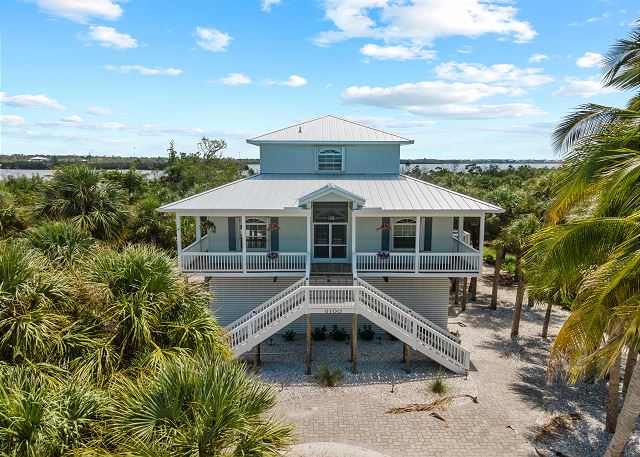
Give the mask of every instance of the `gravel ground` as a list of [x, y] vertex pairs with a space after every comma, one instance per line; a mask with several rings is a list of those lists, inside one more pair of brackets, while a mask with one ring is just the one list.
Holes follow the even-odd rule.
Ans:
[[[349, 343], [329, 341], [314, 342], [314, 374], [321, 362], [344, 373], [343, 385], [335, 389], [322, 388], [316, 385], [314, 376], [304, 376], [305, 343], [302, 334], [293, 342], [286, 342], [278, 335], [262, 345], [261, 377], [278, 391], [279, 403], [299, 398], [324, 398], [337, 389], [351, 396], [373, 399], [395, 405], [406, 403], [426, 403], [438, 397], [428, 389], [435, 376], [444, 376], [451, 394], [469, 394], [482, 398], [500, 395], [493, 382], [497, 376], [508, 380], [509, 395], [516, 398], [516, 411], [505, 411], [505, 415], [523, 418], [514, 426], [531, 443], [542, 424], [561, 413], [580, 413], [583, 417], [558, 438], [538, 440], [538, 448], [544, 455], [599, 456], [603, 454], [611, 435], [604, 431], [606, 396], [606, 383], [568, 385], [562, 380], [546, 383], [546, 364], [552, 341], [569, 313], [554, 307], [548, 340], [541, 339], [540, 333], [545, 310], [543, 306], [528, 308], [525, 302], [518, 340], [511, 340], [510, 334], [515, 288], [507, 283], [501, 285], [499, 310], [488, 309], [491, 291], [490, 272], [486, 269], [484, 279], [478, 283], [478, 300], [469, 304], [466, 312], [460, 314], [458, 306], [450, 306], [449, 330], [460, 331], [463, 345], [471, 351], [471, 361], [481, 368], [472, 369], [468, 377], [454, 375], [414, 350], [413, 357], [412, 375], [405, 375], [401, 361], [402, 343], [379, 334], [372, 342], [359, 341], [358, 375], [350, 374]], [[306, 443], [306, 447], [291, 454], [312, 456], [361, 455], [326, 443]], [[626, 449], [625, 456], [640, 456], [640, 426]]]

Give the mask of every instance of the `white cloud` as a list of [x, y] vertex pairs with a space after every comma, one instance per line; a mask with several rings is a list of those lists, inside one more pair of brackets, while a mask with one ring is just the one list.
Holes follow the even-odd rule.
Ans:
[[472, 46], [468, 45], [461, 45], [457, 50], [458, 53], [465, 54], [470, 54], [474, 51], [473, 50]]
[[71, 115], [57, 120], [45, 121], [39, 121], [35, 123], [43, 126], [79, 126], [82, 124], [83, 120], [80, 116], [76, 115]]
[[567, 80], [566, 84], [562, 86], [552, 94], [555, 96], [564, 97], [575, 97], [586, 98], [599, 95], [617, 92], [616, 89], [609, 87], [603, 87], [599, 81], [595, 80]]
[[281, 0], [261, 0], [261, 10], [264, 12], [270, 12], [272, 7], [275, 6], [279, 5], [281, 2]]
[[128, 34], [119, 32], [113, 27], [91, 25], [89, 28], [89, 32], [85, 35], [81, 35], [80, 38], [85, 40], [98, 42], [102, 46], [107, 48], [124, 49], [130, 49], [138, 47], [137, 40]]
[[436, 68], [436, 74], [441, 78], [451, 80], [467, 82], [492, 83], [506, 83], [510, 85], [533, 87], [553, 82], [553, 78], [547, 75], [543, 74], [541, 69], [537, 68], [520, 68], [512, 64], [497, 64], [489, 66], [485, 66], [481, 64], [474, 64], [451, 62], [439, 64]]
[[0, 115], [0, 124], [13, 127], [24, 126], [28, 123], [27, 122], [22, 116], [14, 115]]
[[425, 81], [416, 83], [407, 83], [389, 87], [352, 86], [348, 88], [342, 93], [342, 97], [346, 102], [386, 108], [406, 110], [410, 113], [429, 116], [469, 119], [530, 116], [543, 114], [539, 109], [528, 103], [487, 104], [479, 105], [474, 103], [482, 99], [498, 95], [515, 96], [523, 94], [518, 88], [491, 85], [487, 84], [437, 81]]
[[576, 65], [581, 68], [591, 68], [600, 67], [603, 58], [602, 54], [597, 53], [593, 52], [585, 52], [585, 54], [581, 57], [576, 60]]
[[25, 107], [37, 107], [51, 109], [59, 111], [63, 111], [66, 108], [56, 100], [49, 97], [43, 94], [34, 95], [26, 94], [7, 96], [4, 92], [0, 92], [0, 101], [4, 104], [12, 106]]
[[265, 82], [269, 85], [280, 85], [292, 87], [299, 87], [303, 86], [307, 84], [307, 80], [299, 75], [291, 74], [287, 80], [281, 81], [268, 80]]
[[182, 74], [182, 70], [177, 68], [171, 67], [164, 68], [160, 67], [147, 67], [140, 65], [124, 65], [118, 66], [110, 65], [106, 65], [104, 68], [110, 71], [115, 71], [121, 73], [126, 73], [137, 72], [142, 75], [163, 75], [176, 76]]
[[550, 59], [547, 55], [539, 53], [534, 53], [528, 60], [529, 63], [539, 63], [543, 61]]
[[436, 57], [437, 52], [433, 50], [425, 50], [419, 47], [410, 47], [399, 45], [380, 46], [375, 44], [367, 44], [360, 49], [360, 53], [366, 56], [381, 60], [400, 60], [400, 61], [417, 59], [432, 60]]
[[517, 19], [518, 10], [501, 0], [425, 0], [410, 2], [401, 2], [389, 0], [323, 0], [326, 19], [334, 23], [335, 29], [323, 32], [315, 38], [315, 43], [321, 46], [352, 38], [376, 38], [391, 41], [409, 40], [415, 44], [428, 44], [437, 38], [457, 35], [461, 36], [476, 37], [490, 33], [512, 37], [515, 42], [529, 42], [535, 37], [536, 33], [528, 22]]
[[112, 110], [108, 108], [99, 106], [95, 106], [87, 108], [86, 112], [90, 114], [99, 116], [112, 114]]
[[232, 39], [230, 35], [213, 28], [196, 27], [195, 32], [198, 38], [196, 44], [201, 48], [208, 51], [217, 52], [222, 52], [226, 51]]
[[123, 13], [122, 7], [115, 0], [36, 0], [40, 9], [51, 14], [78, 22], [84, 23], [93, 18], [112, 20], [118, 19]]
[[252, 83], [251, 79], [245, 75], [241, 73], [230, 73], [228, 76], [219, 78], [218, 81], [219, 83], [227, 85], [244, 85]]

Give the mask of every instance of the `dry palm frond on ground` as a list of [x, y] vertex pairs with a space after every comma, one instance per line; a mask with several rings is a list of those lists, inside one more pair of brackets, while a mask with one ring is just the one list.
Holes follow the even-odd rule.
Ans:
[[467, 394], [461, 395], [453, 395], [440, 398], [429, 403], [415, 404], [411, 404], [390, 409], [385, 412], [393, 414], [422, 411], [430, 411], [437, 409], [443, 411], [452, 404], [453, 400], [457, 398], [470, 398], [474, 403], [478, 403], [477, 396], [474, 396]]
[[540, 440], [546, 437], [553, 438], [560, 438], [564, 432], [571, 430], [573, 427], [573, 423], [582, 419], [583, 415], [579, 413], [566, 414], [566, 413], [555, 416], [544, 423], [536, 434], [533, 440], [533, 444], [537, 454], [541, 457], [547, 457], [547, 454], [542, 453], [538, 448], [538, 444]]

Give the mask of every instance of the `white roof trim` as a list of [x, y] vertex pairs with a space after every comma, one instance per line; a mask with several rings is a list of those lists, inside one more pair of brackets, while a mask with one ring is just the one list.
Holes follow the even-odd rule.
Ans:
[[328, 183], [328, 184], [298, 199], [300, 205], [304, 205], [323, 196], [333, 193], [337, 194], [362, 206], [367, 201], [362, 197], [346, 190], [332, 183]]

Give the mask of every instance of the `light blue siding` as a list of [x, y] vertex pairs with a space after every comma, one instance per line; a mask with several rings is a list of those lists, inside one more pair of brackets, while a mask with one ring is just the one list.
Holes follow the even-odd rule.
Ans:
[[208, 235], [209, 247], [208, 245], [209, 252], [229, 252], [229, 243], [228, 222], [227, 217], [208, 217], [209, 220], [213, 221], [216, 227], [216, 233], [212, 233], [210, 229], [208, 232], [209, 236]]
[[279, 217], [279, 223], [280, 227], [279, 231], [280, 249], [281, 252], [307, 252], [307, 220], [303, 217]]
[[451, 252], [452, 246], [453, 217], [434, 217], [432, 225], [432, 252]]
[[[304, 144], [265, 144], [260, 146], [260, 161], [261, 173], [316, 173], [316, 146]], [[363, 173], [380, 174], [399, 173], [400, 159], [400, 144], [388, 144], [381, 145], [375, 144], [373, 145], [349, 145], [345, 146], [343, 173]]]
[[315, 173], [315, 146], [311, 145], [290, 145], [266, 144], [260, 146], [260, 172], [264, 174], [267, 173]]
[[381, 250], [381, 232], [377, 230], [381, 223], [382, 218], [362, 217], [358, 217], [356, 220], [356, 252], [377, 252]]
[[400, 145], [389, 144], [391, 145], [350, 145], [346, 146], [345, 157], [345, 173], [399, 173], [400, 161]]

